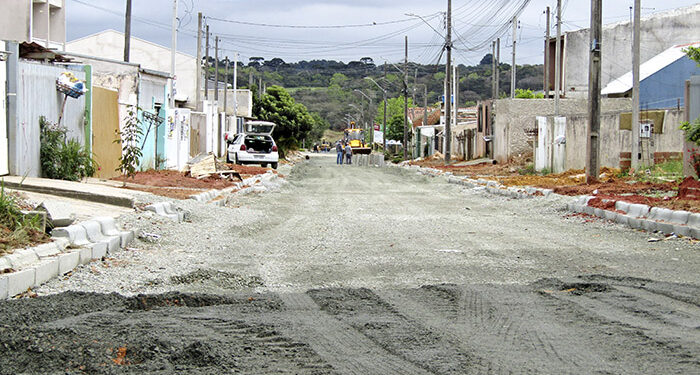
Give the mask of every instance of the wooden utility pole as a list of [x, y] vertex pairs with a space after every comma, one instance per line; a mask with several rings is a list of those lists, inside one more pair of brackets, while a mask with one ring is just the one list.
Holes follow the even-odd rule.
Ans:
[[561, 0], [557, 0], [557, 37], [555, 45], [556, 50], [555, 53], [555, 70], [554, 87], [555, 109], [555, 115], [558, 116], [560, 115], [560, 111], [561, 69]]
[[171, 38], [171, 68], [170, 107], [173, 108], [175, 107], [175, 101], [176, 73], [175, 68], [177, 48], [177, 33], [178, 21], [177, 17], [178, 11], [178, 0], [173, 0], [173, 8]]
[[427, 99], [428, 101], [427, 94], [427, 85], [424, 84], [424, 109], [423, 124], [424, 126], [427, 125], [428, 119], [428, 110]]
[[404, 123], [403, 150], [403, 159], [406, 160], [408, 159], [408, 119], [408, 81], [408, 36], [405, 36], [405, 49], [404, 74], [404, 118], [403, 125]]
[[209, 82], [208, 78], [209, 74], [209, 49], [210, 45], [209, 40], [209, 26], [207, 23], [205, 30], [206, 35], [205, 40], [206, 38], [205, 49], [205, 71], [204, 78], [205, 82], [204, 87], [205, 100], [209, 100], [208, 90]]
[[452, 62], [452, 1], [448, 0], [447, 17], [447, 27], [446, 40], [445, 44], [447, 61], [446, 66], [446, 80], [445, 113], [446, 120], [445, 123], [445, 148], [444, 152], [445, 164], [449, 164], [451, 159], [451, 124], [452, 120], [451, 107], [452, 89], [451, 91], [452, 70], [451, 66]]
[[511, 80], [511, 98], [515, 98], [517, 68], [516, 67], [516, 54], [517, 32], [517, 15], [513, 19], [513, 24], [512, 57]]
[[202, 54], [201, 50], [202, 46], [202, 37], [203, 17], [201, 11], [198, 14], [198, 26], [197, 39], [196, 70], [197, 73], [196, 78], [196, 103], [197, 109], [200, 109], [201, 94], [202, 86]]
[[[383, 127], [383, 148], [386, 152], [387, 142], [387, 91], [383, 89], [384, 97], [384, 106]], [[383, 74], [384, 80], [386, 80], [387, 73], [386, 71], [387, 63], [385, 60]]]
[[126, 0], [125, 28], [124, 37], [125, 35], [124, 46], [124, 61], [129, 63], [130, 55], [130, 46], [131, 28], [132, 0]]
[[229, 64], [229, 60], [228, 56], [225, 56], [224, 79], [224, 109], [224, 113], [227, 113], [227, 100], [228, 82]]
[[414, 72], [414, 77], [413, 94], [412, 98], [413, 102], [414, 107], [416, 104], [416, 97], [417, 85], [417, 81], [418, 69], [416, 68]]
[[496, 94], [495, 99], [498, 99], [500, 95], [500, 38], [497, 38], [496, 43], [496, 70], [495, 68], [496, 74]]
[[492, 95], [492, 99], [497, 99], [496, 82], [497, 77], [496, 70], [496, 41], [493, 41], [492, 44]]
[[633, 87], [632, 96], [633, 100], [632, 117], [632, 124], [631, 129], [632, 135], [631, 168], [636, 170], [639, 166], [640, 121], [640, 24], [641, 0], [635, 0], [634, 7], [633, 44], [632, 48], [633, 60], [633, 67], [632, 71], [633, 77]]
[[550, 11], [550, 7], [546, 7], [546, 28], [545, 49], [544, 78], [544, 86], [545, 98], [549, 99], [550, 87], [550, 50], [549, 46], [550, 42], [550, 18], [551, 20]]
[[586, 176], [587, 183], [593, 183], [598, 180], [600, 163], [599, 155], [600, 140], [599, 142], [600, 120], [601, 76], [601, 47], [602, 25], [602, 0], [591, 0], [591, 22], [589, 62], [590, 66], [589, 77], [589, 125], [588, 134]]
[[215, 72], [214, 77], [215, 75], [214, 100], [218, 102], [219, 96], [219, 60], [218, 56], [219, 48], [218, 46], [219, 38], [217, 35], [215, 38]]
[[237, 90], [237, 86], [238, 82], [237, 77], [238, 69], [237, 71], [238, 59], [238, 54], [236, 51], [234, 54], [234, 59], [233, 82], [233, 116], [234, 128], [237, 133], [237, 122], [238, 124], [237, 117], [238, 109]]

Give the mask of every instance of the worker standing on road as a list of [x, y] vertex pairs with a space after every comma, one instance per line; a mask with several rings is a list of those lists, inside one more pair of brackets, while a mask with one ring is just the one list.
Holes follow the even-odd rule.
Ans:
[[339, 140], [336, 144], [337, 158], [337, 163], [338, 165], [342, 165], [344, 156], [344, 150], [343, 146]]
[[346, 164], [352, 164], [352, 149], [349, 143], [347, 143], [345, 147]]

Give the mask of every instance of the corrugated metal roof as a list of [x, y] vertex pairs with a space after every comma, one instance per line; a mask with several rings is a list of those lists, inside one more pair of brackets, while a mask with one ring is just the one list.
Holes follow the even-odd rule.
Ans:
[[[682, 50], [690, 46], [696, 47], [700, 46], [700, 42], [682, 45], [677, 45], [668, 49], [644, 63], [640, 65], [640, 81], [642, 81], [687, 55]], [[629, 72], [609, 83], [601, 92], [603, 95], [620, 94], [630, 91], [633, 87], [633, 82], [632, 71]]]

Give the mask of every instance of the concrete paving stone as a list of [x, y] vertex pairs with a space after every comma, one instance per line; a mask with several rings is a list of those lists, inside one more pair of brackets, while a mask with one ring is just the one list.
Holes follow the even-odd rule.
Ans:
[[690, 230], [690, 237], [694, 238], [695, 239], [700, 239], [700, 228], [691, 227]]
[[34, 264], [39, 261], [39, 258], [32, 248], [27, 249], [16, 250], [11, 254], [5, 256], [5, 258], [9, 260], [12, 265], [12, 269], [19, 269], [30, 266]]
[[628, 224], [631, 228], [636, 229], [644, 229], [642, 225], [642, 223], [643, 219], [635, 218], [628, 215], [626, 215], [627, 217]]
[[617, 213], [612, 211], [606, 210], [604, 210], [604, 215], [606, 220], [615, 221], [618, 215]]
[[657, 230], [657, 222], [652, 220], [646, 219], [641, 219], [642, 229], [649, 232], [653, 232]]
[[87, 264], [91, 262], [92, 260], [92, 251], [91, 247], [85, 247], [77, 250], [79, 254], [79, 260], [80, 264]]
[[61, 237], [68, 238], [71, 246], [75, 246], [77, 247], [86, 245], [90, 243], [87, 237], [87, 234], [85, 228], [79, 225], [72, 225], [62, 228], [56, 228], [52, 230], [51, 235], [54, 237]]
[[77, 267], [80, 263], [80, 254], [77, 250], [72, 252], [60, 254], [58, 257], [59, 261], [59, 275], [63, 275], [71, 271]]
[[102, 232], [101, 225], [98, 221], [93, 220], [89, 220], [79, 224], [84, 227], [86, 231], [89, 240], [94, 243], [103, 242], [107, 243], [108, 249], [109, 252], [113, 252], [120, 248], [121, 240], [119, 236], [105, 236]]
[[601, 218], [605, 218], [605, 210], [598, 208], [594, 208], [594, 215], [599, 217]]
[[626, 215], [620, 214], [616, 214], [615, 218], [615, 222], [619, 224], [621, 224], [627, 226], [628, 224], [629, 217]]
[[19, 294], [26, 292], [30, 288], [34, 286], [35, 280], [35, 268], [29, 268], [24, 270], [14, 272], [7, 274], [8, 280], [7, 293], [9, 298]]
[[615, 209], [623, 212], [628, 213], [630, 208], [630, 204], [626, 202], [621, 201], [617, 201], [615, 204]]
[[58, 246], [55, 242], [49, 242], [51, 243], [42, 244], [32, 248], [36, 255], [40, 258], [54, 256], [60, 253], [61, 251]]
[[678, 211], [673, 211], [671, 217], [671, 222], [677, 224], [687, 224], [691, 213], [687, 211], [677, 210]]
[[668, 209], [659, 207], [653, 207], [650, 209], [649, 216], [647, 216], [651, 219], [664, 221], [669, 222], [670, 222], [673, 214], [673, 210]]
[[583, 212], [587, 214], [592, 216], [596, 216], [595, 209], [594, 207], [588, 206], [584, 206]]
[[110, 217], [98, 217], [93, 219], [101, 224], [102, 233], [108, 236], [116, 236], [120, 237], [120, 245], [123, 249], [133, 240], [135, 236], [133, 231], [122, 231], [117, 228], [116, 222], [114, 218]]
[[47, 212], [47, 220], [51, 223], [52, 227], [63, 227], [68, 226], [74, 223], [77, 218], [69, 204], [57, 201], [52, 201], [48, 200], [41, 203], [37, 208]]
[[668, 234], [674, 233], [674, 225], [670, 223], [661, 222], [657, 222], [657, 231], [659, 231], [663, 233]]
[[692, 213], [689, 216], [687, 224], [688, 226], [700, 228], [700, 214], [696, 213]]
[[34, 286], [39, 286], [48, 281], [58, 276], [59, 266], [59, 261], [57, 257], [53, 257], [55, 258], [44, 259], [34, 266], [35, 272], [35, 281]]
[[685, 225], [675, 224], [677, 225], [673, 225], [673, 232], [678, 235], [684, 236], [685, 237], [689, 237], [691, 234], [691, 228]]
[[638, 218], [647, 216], [649, 211], [649, 206], [641, 204], [630, 204], [628, 214], [633, 217]]
[[56, 244], [56, 245], [59, 250], [59, 251], [63, 251], [70, 246], [70, 242], [67, 238], [63, 237], [52, 237], [52, 243]]
[[0, 274], [0, 300], [3, 300], [8, 298], [8, 278], [5, 274]]
[[0, 257], [0, 274], [7, 270], [12, 269], [12, 265], [10, 261], [3, 256], [4, 257]]
[[97, 260], [101, 259], [107, 255], [107, 244], [103, 243], [97, 243], [90, 245], [89, 248], [91, 252], [91, 259]]

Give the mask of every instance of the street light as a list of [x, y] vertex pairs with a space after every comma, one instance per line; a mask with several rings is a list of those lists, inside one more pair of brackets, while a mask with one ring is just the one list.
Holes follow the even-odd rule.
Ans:
[[383, 131], [383, 150], [386, 151], [386, 145], [387, 135], [386, 131], [387, 121], [387, 90], [385, 89], [380, 85], [373, 79], [370, 77], [364, 77], [365, 79], [370, 81], [376, 85], [383, 93], [384, 108]]
[[374, 132], [373, 119], [371, 118], [372, 104], [372, 98], [359, 89], [354, 89], [353, 91], [358, 93], [367, 98], [369, 102], [368, 105], [368, 112], [367, 110], [368, 117], [368, 121], [369, 119], [371, 129], [368, 129], [367, 123], [365, 124], [365, 128], [369, 131], [370, 139], [370, 144], [372, 148], [374, 144]]

